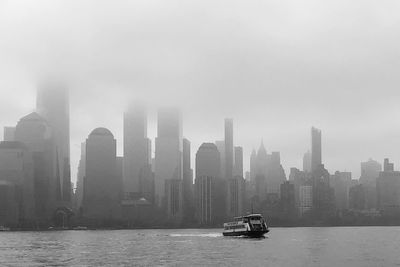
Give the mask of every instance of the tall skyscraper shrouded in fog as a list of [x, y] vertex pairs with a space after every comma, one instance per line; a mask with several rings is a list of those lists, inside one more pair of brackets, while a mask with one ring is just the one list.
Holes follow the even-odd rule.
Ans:
[[[161, 207], [165, 207], [168, 212], [168, 210], [176, 212], [173, 214], [168, 214], [175, 217], [178, 216], [178, 207], [168, 207], [169, 203], [176, 205], [178, 199], [182, 202], [182, 194], [176, 190], [176, 184], [182, 181], [183, 148], [182, 137], [182, 120], [180, 112], [178, 109], [173, 108], [165, 109], [159, 109], [158, 114], [157, 134], [155, 148], [155, 195], [156, 203]], [[173, 190], [166, 190], [166, 183], [170, 188], [173, 184]], [[167, 193], [172, 194], [179, 194], [175, 196], [166, 195]], [[170, 181], [166, 180], [174, 180], [174, 182]]]
[[147, 115], [146, 111], [143, 107], [135, 106], [124, 113], [124, 156], [123, 171], [124, 197], [128, 199], [138, 199], [144, 196], [143, 191], [147, 191], [143, 187], [152, 177], [143, 177], [146, 175], [152, 176], [150, 171], [145, 171], [151, 169], [151, 142], [147, 135]]
[[234, 154], [233, 133], [233, 119], [225, 119], [225, 179], [228, 179], [233, 178], [234, 158]]
[[96, 128], [91, 132], [86, 141], [86, 174], [84, 178], [83, 195], [83, 216], [90, 219], [102, 220], [107, 219], [117, 219], [120, 215], [120, 207], [122, 184], [121, 177], [119, 177], [117, 168], [116, 145], [116, 141], [112, 133], [107, 128]]
[[322, 163], [322, 153], [321, 136], [321, 132], [318, 128], [312, 127], [311, 132], [311, 171], [315, 171]]
[[63, 85], [50, 83], [49, 84], [45, 84], [38, 89], [37, 94], [37, 110], [40, 115], [44, 117], [52, 128], [57, 152], [57, 163], [59, 170], [61, 185], [61, 198], [63, 201], [70, 202], [71, 194], [70, 160], [70, 140], [69, 107], [69, 92]]
[[198, 150], [196, 154], [196, 178], [195, 182], [196, 198], [196, 218], [200, 224], [214, 224], [220, 222], [222, 222], [225, 216], [225, 205], [226, 197], [225, 190], [226, 182], [220, 176], [220, 154], [215, 144], [211, 143], [203, 143]]

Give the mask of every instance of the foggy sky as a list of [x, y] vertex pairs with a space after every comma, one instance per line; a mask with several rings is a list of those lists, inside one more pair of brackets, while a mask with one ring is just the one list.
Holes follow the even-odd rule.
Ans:
[[234, 143], [244, 147], [245, 169], [249, 168], [249, 153], [263, 140], [268, 152], [280, 150], [283, 165], [288, 176], [290, 167], [302, 168], [302, 155], [310, 148], [310, 127], [314, 126], [322, 130], [323, 161], [330, 172], [347, 170], [353, 172], [353, 179], [360, 176], [360, 163], [371, 157], [381, 162], [387, 156], [400, 165], [400, 82], [400, 1], [371, 1], [367, 0], [341, 1], [169, 1], [160, 0], [132, 1], [14, 1], [0, 0], [0, 127], [15, 125], [19, 118], [34, 110], [36, 84], [50, 77], [62, 80], [71, 89], [71, 146], [72, 180], [75, 181], [81, 142], [85, 140], [92, 129], [101, 126], [109, 128], [117, 138], [118, 154], [122, 156], [122, 112], [128, 104], [140, 101], [146, 103], [150, 112], [149, 135], [154, 139], [156, 131], [156, 107], [178, 105], [183, 110], [184, 134], [192, 143], [192, 158], [201, 143], [223, 139], [223, 119], [231, 116], [234, 120]]

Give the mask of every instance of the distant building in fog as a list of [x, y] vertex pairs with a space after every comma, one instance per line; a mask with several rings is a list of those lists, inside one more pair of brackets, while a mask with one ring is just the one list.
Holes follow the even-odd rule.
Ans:
[[196, 181], [195, 179], [196, 218], [200, 224], [214, 224], [223, 222], [225, 218], [226, 184], [220, 176], [220, 153], [215, 145], [211, 143], [203, 143], [198, 150], [196, 154]]
[[140, 107], [133, 107], [124, 113], [124, 153], [123, 176], [124, 199], [138, 199], [145, 196], [145, 186], [149, 183], [152, 178], [151, 165], [151, 142], [147, 135], [147, 114], [144, 108]]
[[182, 171], [183, 159], [182, 126], [181, 115], [178, 109], [160, 109], [158, 112], [158, 118], [157, 135], [155, 145], [155, 197], [157, 205], [165, 208], [166, 211], [175, 209], [167, 207], [167, 199], [166, 192], [176, 192], [172, 190], [166, 190], [165, 186], [166, 184], [166, 180], [173, 180], [176, 182], [170, 183], [175, 185], [177, 180], [182, 181]]
[[114, 220], [120, 218], [120, 205], [122, 189], [122, 181], [117, 169], [116, 142], [112, 133], [107, 128], [97, 128], [90, 133], [86, 141], [86, 174], [84, 179], [83, 208], [83, 214], [85, 218], [97, 220]]
[[295, 215], [296, 213], [295, 189], [294, 183], [287, 181], [280, 185], [280, 200], [281, 210], [285, 216], [291, 217]]
[[226, 177], [225, 170], [225, 141], [223, 140], [219, 140], [221, 141], [216, 141], [215, 144], [217, 147], [220, 154], [220, 166], [221, 164], [220, 171], [220, 176], [221, 178], [225, 178]]
[[331, 176], [331, 183], [334, 190], [335, 205], [337, 209], [344, 210], [348, 208], [348, 199], [349, 191], [351, 180], [351, 172], [342, 172], [336, 171], [335, 174]]
[[394, 171], [393, 163], [390, 163], [388, 159], [384, 159], [384, 171], [380, 173], [377, 179], [377, 202], [379, 210], [385, 215], [391, 216], [394, 215], [400, 215], [400, 171]]
[[365, 194], [364, 185], [360, 184], [350, 187], [349, 192], [349, 209], [354, 210], [364, 210], [365, 208]]
[[69, 206], [71, 205], [71, 185], [70, 162], [70, 133], [69, 110], [69, 91], [63, 85], [51, 83], [42, 85], [38, 90], [37, 95], [37, 111], [41, 116], [45, 118], [52, 129], [54, 141], [56, 146], [56, 159], [59, 172], [59, 176], [61, 187], [61, 200], [64, 201], [64, 205]]
[[15, 141], [15, 127], [4, 127], [4, 131], [3, 140], [6, 141]]
[[245, 190], [246, 190], [245, 186], [246, 186], [244, 178], [241, 176], [237, 175], [237, 176], [227, 180], [227, 215], [230, 219], [231, 218], [243, 215], [245, 212]]
[[313, 171], [317, 169], [322, 163], [322, 151], [321, 136], [321, 132], [319, 129], [312, 127], [311, 132], [311, 171]]
[[86, 143], [82, 141], [81, 146], [81, 155], [78, 166], [77, 179], [77, 186], [75, 194], [76, 202], [76, 208], [79, 210], [81, 208], [83, 199], [83, 195], [84, 189], [83, 191], [84, 183], [84, 178], [86, 174]]
[[303, 171], [306, 172], [311, 172], [311, 153], [312, 152], [308, 151], [304, 154], [303, 159]]
[[193, 221], [195, 214], [193, 180], [193, 171], [191, 168], [191, 145], [188, 139], [184, 138], [183, 141], [183, 183], [182, 187], [183, 193], [183, 213], [184, 221], [187, 222]]
[[299, 190], [299, 212], [300, 216], [302, 216], [313, 209], [313, 189], [312, 185], [300, 185]]
[[377, 194], [376, 187], [377, 179], [381, 170], [382, 170], [382, 165], [378, 162], [374, 160], [370, 159], [368, 161], [364, 162], [361, 163], [361, 171], [360, 182], [363, 186], [365, 193], [365, 202], [366, 200], [365, 207], [367, 209], [375, 209], [377, 206]]
[[24, 143], [12, 141], [4, 141], [0, 143], [0, 225], [8, 225], [15, 226], [19, 223], [29, 222], [31, 223], [36, 220], [35, 208], [34, 191], [35, 184], [34, 183], [34, 177], [33, 160], [32, 155]]
[[58, 147], [53, 135], [53, 129], [44, 118], [37, 113], [33, 112], [21, 118], [17, 124], [15, 134], [15, 139], [20, 142], [24, 143], [32, 154], [33, 160], [34, 201], [36, 221], [45, 224], [51, 224], [55, 215], [55, 211], [59, 208], [64, 206], [65, 202], [62, 197], [62, 189], [61, 170], [59, 167], [57, 157], [59, 155], [57, 149]]
[[234, 158], [234, 153], [233, 132], [233, 120], [231, 119], [225, 119], [225, 179], [228, 179], [233, 178]]
[[[279, 197], [280, 191], [280, 185], [286, 181], [285, 173], [280, 161], [280, 152], [273, 152], [270, 154], [268, 154], [262, 141], [257, 153], [253, 151], [250, 158], [250, 168], [251, 176], [255, 175], [254, 176], [254, 183], [256, 184], [256, 188], [257, 194], [260, 200], [267, 196], [260, 192], [266, 192], [266, 194], [272, 194], [277, 196], [275, 197]], [[258, 188], [261, 186], [263, 188]]]
[[243, 148], [239, 146], [235, 146], [234, 149], [235, 160], [234, 161], [234, 176], [238, 176], [243, 177]]

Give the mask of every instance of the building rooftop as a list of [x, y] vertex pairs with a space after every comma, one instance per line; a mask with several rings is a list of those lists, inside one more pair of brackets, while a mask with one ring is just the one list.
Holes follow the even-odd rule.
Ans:
[[94, 129], [90, 134], [89, 136], [109, 136], [113, 137], [113, 135], [110, 130], [109, 130], [106, 128], [101, 127]]

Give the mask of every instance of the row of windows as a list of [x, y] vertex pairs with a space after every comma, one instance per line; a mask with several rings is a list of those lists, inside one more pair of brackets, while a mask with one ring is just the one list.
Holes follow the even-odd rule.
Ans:
[[231, 226], [225, 226], [224, 229], [227, 230], [237, 229], [246, 228], [246, 226], [244, 225], [235, 225]]

